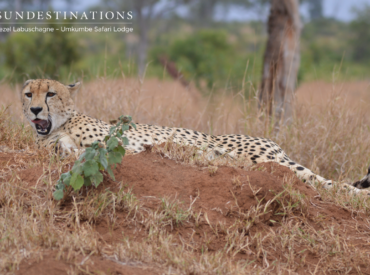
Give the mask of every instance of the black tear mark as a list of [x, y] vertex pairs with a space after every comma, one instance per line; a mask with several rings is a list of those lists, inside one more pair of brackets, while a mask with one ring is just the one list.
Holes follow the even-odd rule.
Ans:
[[48, 113], [50, 113], [48, 104], [47, 103], [47, 94], [45, 97], [45, 103], [48, 109]]

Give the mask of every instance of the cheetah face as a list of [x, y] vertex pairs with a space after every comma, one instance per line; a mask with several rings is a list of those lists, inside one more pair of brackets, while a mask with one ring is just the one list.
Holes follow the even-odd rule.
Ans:
[[71, 116], [74, 110], [74, 104], [71, 96], [78, 90], [80, 83], [73, 84], [68, 86], [66, 86], [54, 80], [42, 79], [38, 79], [36, 80], [29, 80], [24, 83], [21, 94], [23, 106], [23, 112], [25, 116], [38, 135], [46, 136], [51, 134], [55, 130], [60, 128]]

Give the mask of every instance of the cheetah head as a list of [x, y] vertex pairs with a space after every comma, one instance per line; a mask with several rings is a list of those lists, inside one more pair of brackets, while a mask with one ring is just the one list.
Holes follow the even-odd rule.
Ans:
[[38, 134], [43, 136], [48, 135], [61, 126], [70, 118], [74, 110], [74, 104], [72, 98], [73, 94], [78, 91], [80, 84], [79, 82], [66, 86], [57, 81], [45, 79], [39, 79], [33, 80], [31, 79], [26, 81], [23, 86], [21, 94], [24, 115]]

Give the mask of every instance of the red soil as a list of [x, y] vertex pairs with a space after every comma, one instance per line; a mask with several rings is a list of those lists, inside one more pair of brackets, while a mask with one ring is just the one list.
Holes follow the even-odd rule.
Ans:
[[[215, 173], [211, 173], [207, 167], [193, 167], [176, 162], [156, 153], [146, 152], [140, 154], [126, 156], [115, 171], [116, 182], [107, 177], [95, 192], [103, 192], [108, 189], [112, 191], [118, 191], [120, 181], [125, 185], [127, 189], [131, 188], [144, 207], [155, 209], [161, 204], [160, 198], [166, 197], [179, 200], [182, 204], [183, 208], [187, 209], [192, 202], [194, 211], [202, 214], [198, 227], [193, 220], [177, 226], [168, 226], [167, 231], [174, 235], [175, 240], [181, 238], [188, 241], [192, 235], [192, 241], [199, 244], [204, 241], [204, 232], [214, 237], [207, 251], [215, 251], [223, 249], [225, 245], [225, 234], [214, 235], [212, 227], [221, 221], [228, 227], [234, 224], [239, 215], [258, 205], [258, 201], [265, 203], [284, 190], [283, 184], [288, 181], [293, 182], [293, 188], [303, 194], [307, 209], [305, 213], [295, 213], [294, 217], [303, 215], [313, 228], [318, 230], [331, 225], [335, 226], [339, 225], [343, 228], [336, 233], [344, 237], [366, 231], [365, 217], [359, 214], [352, 213], [331, 203], [321, 201], [313, 189], [296, 178], [294, 174], [287, 168], [274, 163], [257, 164], [249, 170], [229, 167], [219, 167]], [[100, 235], [102, 240], [107, 243], [119, 242], [122, 238], [122, 233], [133, 240], [140, 241], [147, 236], [147, 230], [141, 225], [136, 224], [136, 227], [125, 220], [127, 213], [118, 213], [118, 219], [113, 229], [104, 218], [94, 221], [95, 229]], [[30, 259], [22, 262], [19, 268], [19, 274], [62, 274], [70, 270], [70, 262], [56, 259], [56, 254], [52, 252], [46, 252], [42, 260], [34, 260]], [[82, 268], [96, 271], [100, 270], [112, 274], [154, 274], [161, 273], [156, 269], [137, 264], [123, 266], [109, 259], [96, 256], [91, 256]], [[0, 153], [0, 164], [2, 168], [8, 165], [14, 165], [13, 170], [18, 170], [17, 175], [28, 188], [34, 187], [42, 175], [50, 173], [41, 167], [28, 167], [20, 164], [30, 156], [5, 153]], [[282, 217], [274, 215], [280, 206], [275, 200], [271, 205], [271, 211], [260, 218], [251, 228], [250, 234], [259, 231], [263, 233], [271, 230], [278, 231]], [[318, 264], [317, 258], [314, 254], [307, 252], [301, 255], [307, 263]], [[63, 208], [69, 208], [72, 204], [71, 199], [67, 199], [59, 205]], [[239, 253], [235, 259], [248, 259], [252, 256], [247, 253]], [[278, 199], [287, 201], [291, 198], [287, 194]], [[319, 215], [325, 217], [319, 222], [314, 218]], [[52, 173], [52, 179], [57, 180], [57, 173]], [[365, 248], [366, 244], [361, 243], [353, 244]], [[80, 259], [75, 259], [76, 263], [84, 260]], [[305, 270], [297, 270], [301, 274]]]

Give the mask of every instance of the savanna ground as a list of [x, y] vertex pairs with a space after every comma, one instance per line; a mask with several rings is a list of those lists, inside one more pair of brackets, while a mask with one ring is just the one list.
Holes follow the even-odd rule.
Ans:
[[[222, 159], [210, 161], [194, 154], [194, 149], [169, 144], [152, 148], [138, 155], [127, 155], [115, 171], [115, 182], [107, 176], [99, 188], [84, 188], [78, 193], [70, 192], [64, 201], [56, 202], [52, 197], [53, 188], [61, 173], [66, 172], [74, 162], [73, 156], [63, 159], [34, 147], [31, 128], [23, 121], [18, 93], [19, 86], [11, 87], [3, 83], [1, 90], [0, 133], [0, 272], [22, 274], [234, 274], [248, 273], [269, 274], [369, 274], [370, 231], [370, 201], [366, 198], [336, 191], [310, 187], [298, 180], [289, 169], [269, 163], [250, 166], [238, 160]], [[122, 114], [130, 114], [136, 122], [189, 128], [212, 134], [232, 133], [268, 137], [277, 142], [292, 159], [325, 177], [336, 181], [353, 182], [363, 176], [369, 164], [370, 140], [369, 114], [370, 90], [368, 82], [343, 83], [314, 82], [302, 85], [297, 92], [295, 122], [276, 131], [256, 108], [255, 98], [242, 95], [222, 93], [201, 97], [194, 88], [189, 91], [175, 82], [148, 79], [142, 82], [131, 79], [110, 80], [102, 78], [84, 84], [75, 100], [78, 110], [105, 121], [116, 118]]]

